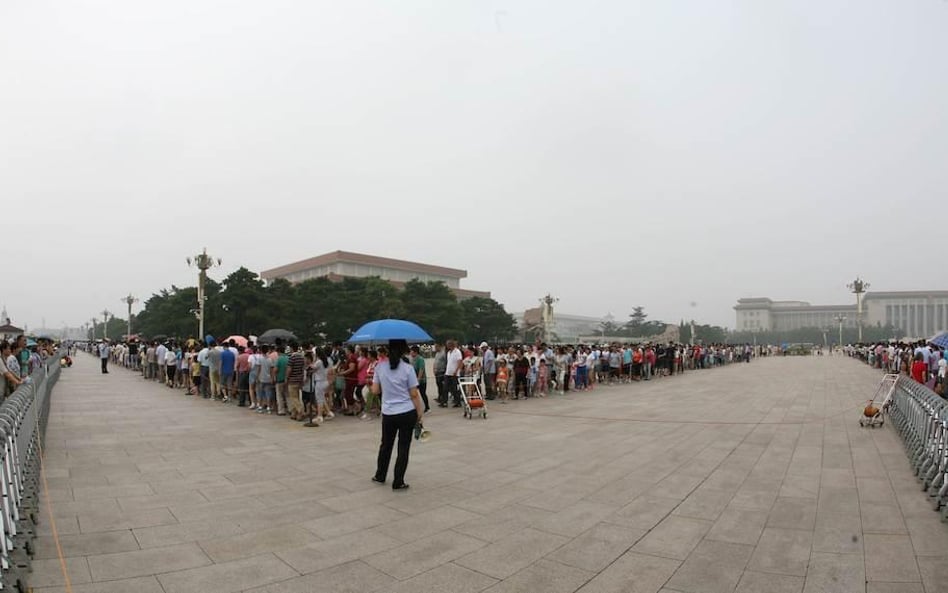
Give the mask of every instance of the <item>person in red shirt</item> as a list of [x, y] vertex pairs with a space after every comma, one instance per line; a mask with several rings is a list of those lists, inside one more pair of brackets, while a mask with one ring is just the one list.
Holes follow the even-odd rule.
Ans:
[[911, 375], [914, 380], [920, 383], [925, 384], [927, 381], [927, 376], [928, 368], [924, 361], [922, 354], [919, 353], [914, 356], [914, 360], [911, 369]]
[[238, 407], [246, 407], [250, 389], [249, 379], [250, 371], [250, 352], [245, 348], [239, 345], [238, 350], [238, 355], [236, 361], [236, 370], [238, 379], [237, 383], [238, 389]]
[[354, 347], [350, 345], [346, 347], [346, 357], [343, 369], [336, 374], [345, 378], [345, 389], [343, 393], [344, 401], [345, 410], [344, 415], [351, 416], [355, 415], [356, 405], [356, 398], [355, 393], [358, 388], [358, 362], [359, 358], [356, 353]]

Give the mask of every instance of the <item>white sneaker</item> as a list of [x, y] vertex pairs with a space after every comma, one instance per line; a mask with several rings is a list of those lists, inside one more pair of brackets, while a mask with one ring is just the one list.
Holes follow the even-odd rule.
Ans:
[[316, 425], [317, 424], [322, 424], [324, 421], [324, 419], [322, 415], [320, 415], [315, 418]]
[[335, 416], [335, 415], [331, 410], [326, 417], [326, 418], [330, 420], [334, 418]]
[[360, 419], [365, 420], [369, 417], [368, 416], [364, 411], [360, 416]]

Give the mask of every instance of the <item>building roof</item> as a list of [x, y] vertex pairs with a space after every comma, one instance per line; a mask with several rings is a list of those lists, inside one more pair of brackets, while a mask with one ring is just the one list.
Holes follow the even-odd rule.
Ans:
[[338, 250], [329, 253], [263, 271], [261, 277], [268, 280], [315, 268], [320, 266], [343, 262], [391, 268], [403, 271], [421, 274], [429, 274], [461, 279], [467, 277], [467, 272], [463, 270], [408, 261]]
[[760, 310], [764, 309], [774, 314], [778, 314], [786, 312], [809, 311], [809, 312], [820, 311], [848, 311], [856, 309], [856, 305], [823, 305], [797, 304], [768, 307], [763, 307], [754, 305], [745, 304], [741, 303], [732, 308], [739, 311], [744, 310]]
[[774, 313], [793, 312], [826, 312], [849, 311], [856, 311], [856, 304], [852, 305], [817, 305], [791, 306], [774, 309]]
[[948, 297], [948, 291], [942, 290], [934, 291], [913, 291], [867, 292], [862, 299], [883, 298], [921, 298], [928, 297], [943, 298]]

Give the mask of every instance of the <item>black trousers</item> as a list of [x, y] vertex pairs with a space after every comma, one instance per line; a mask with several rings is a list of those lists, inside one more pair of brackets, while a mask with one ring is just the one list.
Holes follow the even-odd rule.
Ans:
[[495, 383], [496, 373], [485, 373], [483, 376], [483, 380], [485, 391], [485, 397], [490, 400], [493, 400], [495, 397], [495, 390], [494, 385]]
[[246, 406], [249, 395], [249, 372], [238, 372], [237, 386], [239, 397], [239, 406]]
[[519, 396], [522, 387], [523, 393], [525, 398], [529, 396], [529, 386], [527, 376], [519, 374], [515, 374], [515, 398]]
[[383, 481], [387, 478], [388, 470], [393, 449], [397, 438], [397, 456], [394, 469], [393, 486], [399, 486], [403, 484], [409, 460], [409, 454], [414, 427], [417, 421], [417, 412], [413, 410], [402, 414], [390, 415], [382, 415], [382, 435], [377, 464], [377, 470], [375, 476], [376, 480]]
[[427, 380], [420, 380], [418, 388], [424, 404], [424, 409], [426, 412], [430, 409], [429, 402], [427, 394]]
[[107, 370], [108, 362], [108, 358], [101, 358], [101, 372], [104, 373], [108, 373], [108, 368]]
[[437, 401], [440, 403], [444, 403], [445, 391], [445, 380], [444, 382], [445, 374], [436, 374], [435, 377], [436, 381], [437, 393]]
[[449, 405], [452, 394], [454, 397], [455, 406], [461, 406], [461, 401], [460, 390], [457, 376], [455, 375], [450, 376], [446, 375], [444, 378], [444, 396], [442, 402], [442, 404]]

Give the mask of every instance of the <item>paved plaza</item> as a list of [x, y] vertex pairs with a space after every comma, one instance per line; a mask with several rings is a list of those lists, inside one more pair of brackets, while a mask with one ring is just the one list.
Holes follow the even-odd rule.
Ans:
[[[381, 425], [340, 416], [318, 428], [306, 428], [282, 418], [182, 395], [119, 368], [101, 376], [95, 360], [82, 354], [56, 387], [48, 430], [46, 466], [50, 502], [75, 593], [371, 593], [573, 593], [932, 593], [948, 591], [948, 525], [942, 524], [912, 474], [900, 439], [891, 428], [861, 430], [856, 420], [881, 375], [855, 360], [833, 357], [767, 359], [645, 383], [601, 388], [589, 393], [491, 405], [488, 420], [464, 421], [459, 410], [435, 410], [426, 424], [436, 435], [429, 443], [414, 443], [407, 479], [412, 489], [399, 492], [371, 483]], [[32, 584], [41, 593], [66, 591], [44, 502]]]

